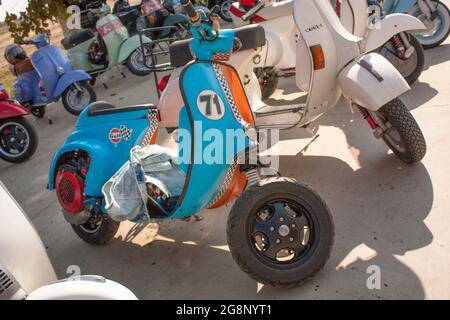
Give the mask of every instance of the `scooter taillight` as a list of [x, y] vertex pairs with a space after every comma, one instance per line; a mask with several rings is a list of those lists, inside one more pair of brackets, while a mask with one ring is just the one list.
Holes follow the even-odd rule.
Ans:
[[162, 77], [158, 85], [158, 90], [162, 93], [165, 89], [169, 81], [170, 77], [170, 75], [165, 75], [167, 76]]
[[253, 7], [255, 4], [255, 0], [239, 0], [239, 4], [244, 7]]

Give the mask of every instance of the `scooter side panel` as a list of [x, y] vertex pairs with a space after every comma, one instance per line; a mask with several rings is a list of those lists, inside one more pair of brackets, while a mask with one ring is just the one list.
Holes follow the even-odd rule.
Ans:
[[91, 45], [95, 40], [95, 37], [84, 42], [73, 48], [69, 49], [67, 54], [70, 62], [74, 70], [75, 69], [83, 70], [88, 72], [92, 70], [94, 66], [88, 59], [88, 52]]
[[[384, 105], [410, 89], [408, 84], [401, 75], [389, 61], [379, 54], [375, 53], [371, 53], [353, 62], [343, 69], [339, 75], [339, 81], [344, 97], [363, 107], [373, 111], [377, 111]], [[366, 62], [366, 66], [362, 65]]]
[[4, 119], [16, 117], [20, 116], [24, 116], [30, 114], [30, 112], [25, 108], [20, 105], [17, 104], [12, 101], [0, 101], [0, 119]]
[[[120, 51], [118, 57], [117, 63], [121, 63], [127, 59], [133, 51], [140, 47], [141, 45], [139, 38], [139, 35], [136, 35], [129, 38], [124, 42], [120, 48]], [[152, 43], [151, 39], [145, 36], [141, 36], [143, 37], [143, 43], [147, 44], [148, 43]]]
[[129, 152], [133, 147], [141, 142], [143, 138], [149, 123], [148, 117], [142, 118], [137, 118], [133, 120], [124, 120], [120, 118], [121, 114], [117, 114], [114, 121], [100, 123], [95, 126], [89, 126], [85, 127], [77, 125], [74, 131], [68, 138], [61, 149], [59, 149], [53, 159], [50, 170], [48, 186], [50, 190], [54, 189], [54, 181], [61, 157], [65, 154], [77, 150], [82, 150], [88, 153], [90, 160], [89, 169], [87, 173], [85, 184], [85, 195], [92, 197], [102, 197], [101, 189], [106, 181], [111, 178], [124, 163], [129, 160]]
[[60, 78], [59, 78], [55, 89], [53, 95], [55, 98], [59, 98], [67, 88], [76, 82], [81, 81], [86, 81], [92, 79], [92, 77], [85, 72], [80, 70], [75, 70], [64, 73]]
[[32, 101], [34, 104], [45, 103], [47, 102], [46, 98], [41, 96], [39, 86], [40, 78], [38, 72], [34, 70], [25, 73], [18, 76], [13, 86], [13, 91], [16, 98], [20, 103]]
[[[186, 173], [186, 179], [184, 191], [179, 202], [179, 207], [172, 217], [178, 218], [194, 214], [206, 207], [219, 190], [235, 156], [249, 146], [249, 142], [239, 121], [236, 117], [230, 104], [230, 98], [226, 92], [228, 87], [218, 64], [213, 64], [209, 62], [195, 62], [186, 67], [181, 75], [180, 86], [186, 106], [181, 110], [179, 124], [180, 137], [185, 132], [191, 132], [191, 137], [182, 136], [189, 141], [180, 141], [179, 148], [180, 168]], [[238, 138], [242, 138], [242, 143], [236, 142], [233, 138], [234, 133]], [[208, 110], [208, 101], [212, 102]], [[218, 103], [213, 103], [215, 98]]]
[[[62, 72], [68, 72], [72, 69], [69, 61], [59, 48], [53, 45], [49, 45], [38, 50], [33, 53], [32, 58], [32, 62], [41, 79], [43, 80], [48, 101], [53, 101], [57, 96], [53, 95], [58, 82], [59, 77], [64, 73]], [[61, 68], [61, 72], [57, 70]]]

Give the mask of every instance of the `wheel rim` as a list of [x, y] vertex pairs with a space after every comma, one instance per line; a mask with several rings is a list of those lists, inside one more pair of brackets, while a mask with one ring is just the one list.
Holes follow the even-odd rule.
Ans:
[[407, 59], [403, 59], [397, 55], [396, 51], [394, 47], [390, 41], [383, 48], [381, 52], [384, 57], [398, 70], [403, 77], [407, 77], [414, 73], [417, 67], [418, 61], [418, 54], [416, 49], [413, 54]]
[[[131, 66], [132, 64], [133, 68], [137, 70], [143, 72], [143, 71], [147, 71], [150, 69], [146, 67], [144, 63], [144, 56], [141, 48], [137, 48], [132, 54], [132, 56], [130, 58]], [[149, 57], [148, 59], [150, 60], [146, 63], [151, 65], [151, 61]], [[148, 48], [145, 48], [146, 52], [146, 56], [148, 53]]]
[[297, 262], [309, 252], [312, 246], [314, 228], [311, 216], [307, 209], [300, 205], [289, 200], [278, 200], [267, 203], [256, 211], [253, 215], [250, 224], [249, 240], [252, 248], [258, 257], [267, 263], [271, 264], [282, 265], [291, 264]]
[[103, 222], [103, 217], [99, 216], [97, 217], [93, 217], [89, 218], [88, 222], [85, 223], [79, 226], [81, 230], [83, 230], [85, 233], [92, 234], [96, 233], [100, 228]]
[[431, 44], [437, 42], [445, 35], [448, 28], [450, 24], [450, 17], [448, 13], [443, 11], [440, 5], [437, 6], [438, 13], [438, 17], [433, 21], [429, 20], [421, 11], [419, 7], [417, 6], [412, 10], [411, 14], [416, 17], [424, 23], [427, 29], [423, 31], [418, 31], [416, 34], [417, 38], [424, 44]]
[[70, 108], [77, 111], [82, 111], [92, 100], [90, 93], [87, 88], [81, 86], [78, 88], [74, 86], [72, 86], [69, 90], [68, 94], [67, 95], [67, 101], [69, 105]]
[[10, 157], [16, 158], [22, 156], [28, 149], [30, 145], [30, 136], [28, 132], [24, 126], [18, 123], [14, 122], [10, 122], [0, 125], [0, 152], [4, 155]]
[[221, 6], [220, 7], [221, 15], [226, 18], [231, 20], [232, 19], [230, 11], [230, 8], [231, 4], [229, 0], [222, 2]]
[[383, 137], [393, 149], [395, 149], [397, 152], [402, 153], [406, 152], [406, 146], [399, 132], [381, 113], [379, 113], [379, 117], [381, 117], [383, 121], [386, 128], [386, 130], [383, 135]]

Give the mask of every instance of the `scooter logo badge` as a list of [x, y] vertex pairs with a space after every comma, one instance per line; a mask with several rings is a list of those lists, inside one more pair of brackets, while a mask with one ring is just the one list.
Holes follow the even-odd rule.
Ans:
[[126, 141], [130, 141], [133, 130], [128, 128], [124, 125], [121, 125], [120, 128], [112, 128], [109, 133], [109, 139], [116, 147], [122, 140]]
[[197, 106], [200, 112], [207, 118], [211, 120], [218, 120], [222, 119], [225, 113], [225, 109], [224, 104], [222, 100], [216, 92], [209, 90], [203, 90], [199, 95], [197, 99]]

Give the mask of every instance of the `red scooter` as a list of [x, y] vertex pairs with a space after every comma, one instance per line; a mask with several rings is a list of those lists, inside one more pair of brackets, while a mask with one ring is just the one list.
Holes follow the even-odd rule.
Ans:
[[19, 163], [28, 160], [36, 151], [38, 144], [38, 137], [35, 127], [24, 117], [30, 113], [26, 108], [20, 105], [17, 101], [10, 98], [7, 92], [2, 84], [0, 84], [0, 158], [11, 163]]

